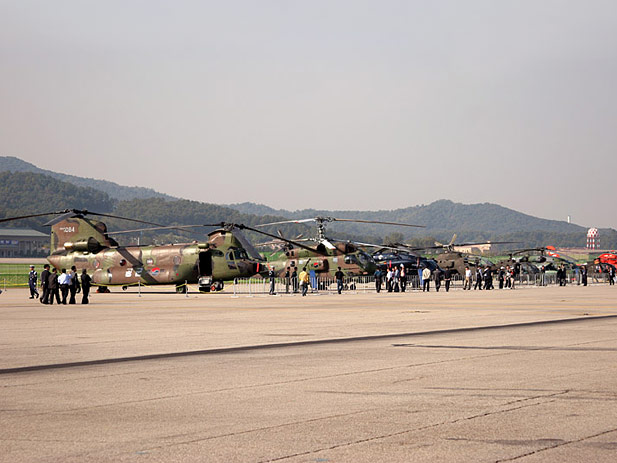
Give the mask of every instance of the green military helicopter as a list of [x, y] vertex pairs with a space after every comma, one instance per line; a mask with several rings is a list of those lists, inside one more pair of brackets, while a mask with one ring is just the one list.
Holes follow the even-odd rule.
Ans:
[[326, 236], [326, 225], [331, 222], [349, 222], [370, 223], [422, 228], [424, 226], [390, 222], [323, 217], [287, 220], [257, 225], [258, 228], [293, 223], [297, 224], [313, 222], [317, 224], [317, 236], [302, 241], [285, 239], [280, 231], [278, 237], [271, 235], [276, 239], [283, 241], [283, 247], [268, 257], [267, 265], [274, 268], [277, 276], [283, 276], [287, 268], [297, 268], [301, 269], [305, 267], [319, 275], [327, 275], [333, 277], [339, 266], [346, 276], [372, 275], [377, 268], [377, 264], [371, 255], [364, 251], [361, 247], [370, 246], [380, 247], [382, 245], [374, 245], [349, 241], [338, 241], [330, 239]]
[[[0, 223], [16, 220], [54, 215], [58, 216], [44, 225], [51, 226], [51, 253], [47, 258], [51, 265], [59, 269], [74, 266], [81, 272], [84, 268], [91, 275], [93, 283], [101, 287], [114, 286], [126, 287], [139, 284], [150, 286], [175, 284], [177, 291], [183, 292], [187, 289], [185, 283], [197, 284], [201, 293], [222, 290], [224, 282], [235, 278], [250, 277], [266, 269], [264, 260], [242, 233], [244, 228], [273, 238], [273, 235], [239, 224], [222, 223], [198, 225], [205, 227], [218, 227], [207, 235], [207, 241], [182, 244], [121, 246], [109, 235], [147, 230], [168, 229], [184, 229], [188, 226], [163, 226], [159, 224], [113, 215], [73, 209], [61, 211], [0, 219]], [[113, 232], [108, 232], [106, 224], [87, 216], [100, 216], [126, 220], [157, 226], [153, 228]]]

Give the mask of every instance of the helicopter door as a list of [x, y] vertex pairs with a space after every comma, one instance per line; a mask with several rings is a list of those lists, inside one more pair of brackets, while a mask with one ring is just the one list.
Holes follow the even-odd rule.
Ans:
[[212, 256], [211, 251], [205, 251], [199, 253], [199, 260], [198, 264], [199, 276], [212, 276]]

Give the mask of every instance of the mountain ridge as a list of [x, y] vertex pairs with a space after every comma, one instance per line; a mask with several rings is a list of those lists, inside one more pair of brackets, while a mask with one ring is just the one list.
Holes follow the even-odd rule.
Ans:
[[124, 186], [110, 181], [83, 177], [51, 171], [37, 167], [33, 164], [13, 156], [0, 156], [0, 172], [30, 172], [45, 175], [77, 186], [92, 188], [104, 192], [114, 199], [122, 200], [139, 199], [158, 197], [169, 199], [178, 199], [169, 195], [162, 193], [150, 188], [134, 186]]

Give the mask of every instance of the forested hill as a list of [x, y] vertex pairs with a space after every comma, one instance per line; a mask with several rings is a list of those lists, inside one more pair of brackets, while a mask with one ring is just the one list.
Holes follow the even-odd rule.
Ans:
[[[262, 205], [250, 203], [232, 204], [228, 206], [244, 213], [257, 215], [266, 214], [297, 218], [307, 218], [319, 216], [330, 216], [342, 218], [352, 218], [364, 220], [376, 220], [407, 223], [424, 225], [427, 230], [439, 230], [448, 229], [465, 231], [472, 230], [503, 234], [513, 232], [537, 230], [566, 233], [570, 232], [575, 233], [586, 231], [584, 227], [566, 222], [539, 218], [525, 214], [494, 204], [488, 203], [467, 205], [446, 200], [439, 200], [427, 205], [415, 206], [401, 209], [373, 211], [335, 211], [308, 209], [295, 211], [278, 210]], [[358, 227], [350, 225], [351, 228]]]
[[110, 181], [75, 176], [42, 169], [32, 164], [15, 157], [9, 156], [0, 156], [0, 172], [29, 172], [46, 175], [71, 184], [83, 187], [88, 187], [108, 194], [111, 198], [121, 200], [126, 200], [138, 198], [150, 198], [157, 197], [171, 199], [175, 199], [168, 195], [161, 193], [149, 188], [124, 186]]
[[[439, 200], [427, 205], [415, 206], [401, 209], [374, 211], [335, 211], [308, 209], [293, 211], [272, 209], [267, 206], [251, 203], [231, 204], [230, 207], [248, 214], [260, 214], [265, 213], [293, 218], [309, 218], [319, 216], [327, 216], [365, 220], [375, 220], [424, 225], [423, 229], [404, 229], [387, 226], [338, 222], [330, 226], [331, 231], [357, 235], [366, 235], [381, 236], [399, 232], [407, 240], [429, 235], [443, 241], [451, 238], [455, 232], [459, 241], [507, 240], [516, 241], [525, 246], [540, 246], [550, 244], [561, 246], [585, 246], [586, 227], [561, 221], [538, 218], [509, 209], [495, 204], [487, 203], [467, 205], [446, 200]], [[602, 246], [613, 247], [617, 246], [617, 232], [613, 229], [600, 229]]]
[[[124, 201], [115, 200], [105, 193], [89, 187], [80, 187], [54, 178], [50, 176], [28, 172], [0, 172], [0, 218], [4, 218], [71, 209], [85, 209], [96, 212], [105, 213], [167, 225], [192, 224], [213, 224], [223, 222], [232, 222], [251, 226], [268, 221], [277, 221], [285, 218], [279, 216], [260, 216], [242, 213], [223, 206], [186, 200], [169, 200], [161, 198], [135, 199]], [[199, 227], [182, 232], [176, 230], [136, 233], [148, 242], [156, 238], [159, 242], [184, 242], [192, 240], [203, 240], [206, 234], [216, 227], [203, 228]], [[52, 216], [39, 217], [8, 222], [0, 224], [0, 228], [31, 228], [49, 234], [49, 228], [43, 226]], [[109, 231], [113, 231], [148, 227], [118, 219], [104, 218]], [[303, 232], [305, 228], [297, 225], [289, 228], [289, 233], [294, 235]], [[261, 235], [252, 235], [255, 242], [270, 239]], [[132, 236], [124, 234], [119, 241], [126, 243]], [[277, 230], [269, 230], [275, 234]]]
[[[114, 201], [107, 194], [88, 187], [81, 187], [44, 175], [27, 172], [0, 172], [0, 218], [17, 216], [62, 210], [69, 208], [87, 209], [105, 213], [113, 211]], [[29, 219], [17, 222], [8, 222], [0, 225], [2, 227], [34, 228], [43, 232], [49, 232], [40, 226], [51, 218], [50, 217]]]

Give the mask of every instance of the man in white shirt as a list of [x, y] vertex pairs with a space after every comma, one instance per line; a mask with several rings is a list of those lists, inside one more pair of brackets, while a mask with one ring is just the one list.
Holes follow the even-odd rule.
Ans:
[[62, 269], [60, 274], [58, 278], [58, 282], [59, 286], [62, 296], [62, 304], [67, 304], [67, 298], [69, 287], [70, 276], [66, 273], [66, 269]]
[[465, 269], [465, 278], [463, 290], [471, 290], [472, 278], [472, 272], [468, 266], [466, 266]]

